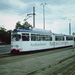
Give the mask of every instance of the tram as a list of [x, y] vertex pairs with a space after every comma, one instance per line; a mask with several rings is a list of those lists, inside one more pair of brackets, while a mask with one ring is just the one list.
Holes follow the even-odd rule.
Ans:
[[11, 53], [20, 52], [30, 51], [41, 50], [55, 48], [64, 47], [69, 46], [73, 46], [74, 44], [73, 36], [71, 35], [57, 34], [53, 33], [49, 30], [40, 29], [34, 28], [24, 28], [22, 29], [14, 29], [11, 33]]

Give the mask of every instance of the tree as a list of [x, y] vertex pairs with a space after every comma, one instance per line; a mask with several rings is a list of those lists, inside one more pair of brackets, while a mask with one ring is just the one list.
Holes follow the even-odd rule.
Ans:
[[22, 27], [23, 25], [23, 28], [28, 28], [33, 26], [31, 25], [26, 21], [27, 22], [23, 23]]
[[75, 36], [75, 33], [74, 32], [71, 34]]
[[5, 34], [6, 30], [6, 29], [2, 27], [0, 27], [0, 41], [2, 41], [3, 42], [5, 38], [6, 37], [4, 37], [6, 33]]
[[75, 40], [75, 32], [72, 33], [72, 34], [74, 37], [74, 42]]
[[17, 29], [22, 28], [28, 28], [33, 26], [31, 25], [26, 21], [27, 22], [25, 22], [21, 25], [19, 20], [16, 24], [15, 28]]
[[0, 27], [0, 42], [3, 42], [7, 44], [10, 44], [11, 40], [11, 30], [6, 31], [8, 30], [4, 29], [6, 28]]
[[9, 44], [11, 43], [11, 31], [13, 30], [7, 30], [6, 33], [6, 37], [5, 35], [6, 39], [6, 43]]
[[15, 28], [17, 29], [21, 27], [20, 21], [19, 20], [16, 24]]

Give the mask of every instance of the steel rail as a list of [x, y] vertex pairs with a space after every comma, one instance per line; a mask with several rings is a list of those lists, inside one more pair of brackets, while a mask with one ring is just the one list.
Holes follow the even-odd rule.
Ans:
[[71, 72], [70, 75], [73, 75], [75, 72], [75, 70]]
[[[49, 75], [57, 71], [58, 70], [59, 70], [64, 67], [75, 61], [75, 58], [74, 60], [66, 64], [61, 67], [58, 68], [51, 72], [45, 75]], [[72, 74], [71, 73], [71, 75], [72, 75]]]

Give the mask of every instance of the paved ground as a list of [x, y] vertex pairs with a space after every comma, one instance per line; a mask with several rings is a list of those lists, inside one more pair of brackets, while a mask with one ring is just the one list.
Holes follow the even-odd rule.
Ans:
[[31, 57], [30, 55], [29, 60], [27, 56], [27, 60], [25, 55], [24, 54], [21, 58], [21, 56], [17, 56], [16, 58], [16, 56], [3, 58], [0, 58], [0, 74], [3, 75], [25, 75], [29, 73], [30, 75], [31, 72], [35, 72], [37, 70], [42, 69], [47, 66], [51, 66], [57, 64], [65, 58], [69, 57], [70, 56], [75, 54], [75, 50], [69, 50], [67, 51], [63, 51], [50, 54], [48, 54], [41, 56], [37, 56], [36, 58], [36, 54], [34, 57], [30, 58]]

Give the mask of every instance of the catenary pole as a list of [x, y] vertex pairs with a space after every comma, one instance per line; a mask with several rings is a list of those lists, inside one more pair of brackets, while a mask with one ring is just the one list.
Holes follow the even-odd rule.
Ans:
[[45, 29], [45, 7], [46, 3], [41, 3], [41, 4], [43, 7], [43, 29]]
[[33, 7], [33, 26], [35, 29], [35, 7]]
[[69, 35], [71, 35], [71, 19], [67, 19], [69, 20]]

